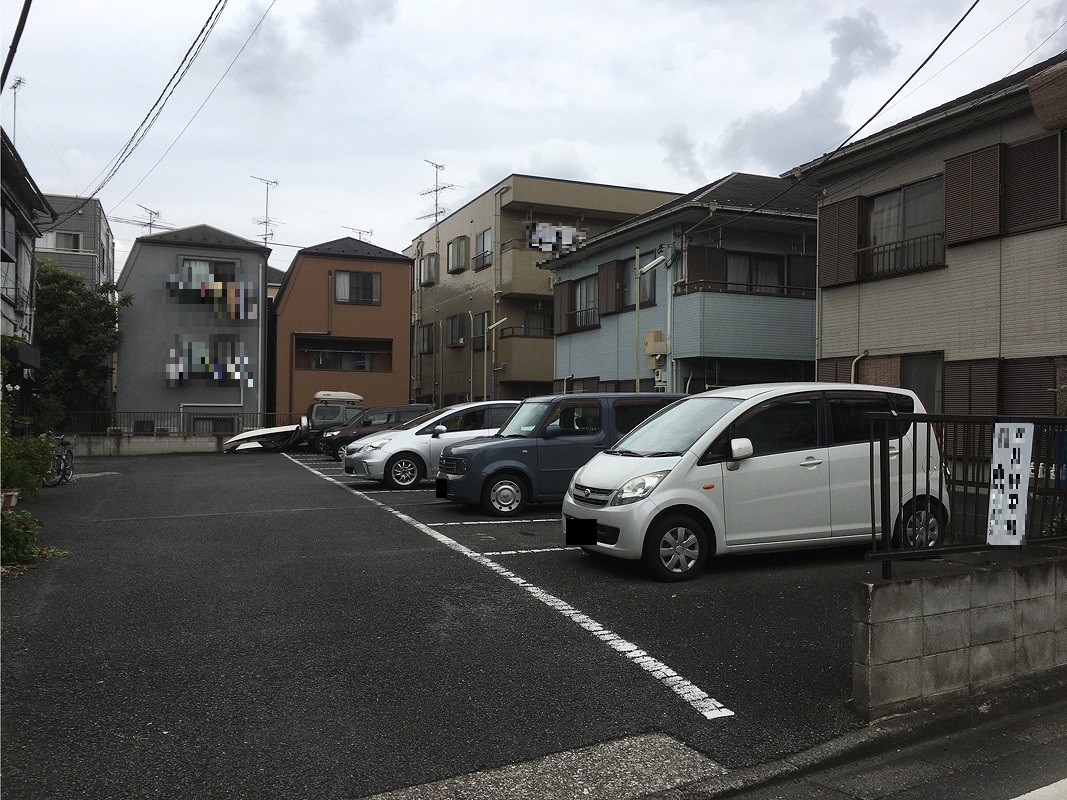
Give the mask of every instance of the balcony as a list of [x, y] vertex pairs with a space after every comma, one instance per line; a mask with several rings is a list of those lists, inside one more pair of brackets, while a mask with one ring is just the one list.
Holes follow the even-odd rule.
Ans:
[[858, 250], [860, 279], [880, 278], [921, 271], [945, 265], [943, 234], [939, 233]]
[[497, 380], [516, 380], [538, 382], [550, 382], [553, 378], [553, 367], [554, 347], [551, 331], [536, 331], [519, 327], [502, 328], [497, 340], [494, 363], [498, 368], [506, 363], [507, 367], [499, 371]]
[[547, 254], [539, 250], [530, 249], [524, 239], [514, 239], [502, 243], [499, 270], [499, 290], [505, 295], [536, 297], [550, 297], [552, 293], [552, 279], [553, 275], [551, 271], [539, 269], [535, 264], [547, 258]]

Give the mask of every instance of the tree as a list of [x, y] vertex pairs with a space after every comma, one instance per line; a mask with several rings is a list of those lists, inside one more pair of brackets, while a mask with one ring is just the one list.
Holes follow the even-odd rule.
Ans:
[[113, 283], [91, 288], [77, 275], [58, 267], [54, 262], [46, 261], [38, 264], [34, 335], [34, 343], [41, 349], [41, 367], [37, 371], [32, 404], [34, 425], [39, 430], [64, 428], [73, 412], [96, 412], [108, 410], [112, 358], [122, 340], [118, 325], [121, 308], [132, 305], [132, 295], [126, 292], [116, 297]]

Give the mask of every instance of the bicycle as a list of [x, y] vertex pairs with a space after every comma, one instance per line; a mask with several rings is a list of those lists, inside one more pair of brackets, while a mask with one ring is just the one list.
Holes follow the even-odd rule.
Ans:
[[46, 434], [54, 440], [53, 452], [51, 456], [48, 471], [42, 480], [44, 487], [54, 487], [60, 483], [72, 481], [74, 476], [74, 465], [73, 438], [68, 439], [64, 434], [56, 434], [50, 431]]

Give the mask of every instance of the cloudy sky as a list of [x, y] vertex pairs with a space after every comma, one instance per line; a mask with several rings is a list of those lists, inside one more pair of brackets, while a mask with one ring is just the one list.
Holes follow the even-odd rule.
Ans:
[[[441, 193], [440, 206], [453, 211], [512, 172], [685, 193], [735, 170], [776, 175], [832, 149], [877, 110], [924, 60], [972, 5], [973, 0], [547, 0], [227, 0], [202, 49], [140, 141], [99, 193], [116, 235], [119, 267], [144, 227], [116, 220], [146, 220], [148, 208], [172, 228], [207, 224], [250, 239], [262, 239], [268, 187], [273, 224], [271, 265], [285, 270], [298, 249], [367, 231], [373, 243], [399, 252], [432, 223], [434, 180], [455, 187]], [[46, 193], [86, 195], [101, 185], [219, 4], [214, 0], [35, 0], [2, 93], [2, 122], [40, 188]], [[982, 0], [891, 107], [864, 132], [864, 136], [1067, 49], [1067, 0]], [[25, 0], [0, 0], [0, 30], [6, 54]]]

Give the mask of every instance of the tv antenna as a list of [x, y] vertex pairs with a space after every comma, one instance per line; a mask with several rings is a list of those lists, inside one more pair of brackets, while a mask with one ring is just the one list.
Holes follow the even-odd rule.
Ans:
[[13, 82], [10, 87], [14, 93], [13, 104], [12, 131], [12, 143], [15, 144], [17, 137], [17, 98], [19, 89], [27, 82], [21, 76], [15, 76]]
[[357, 240], [364, 241], [363, 235], [365, 235], [369, 238], [369, 237], [373, 236], [373, 230], [367, 230], [346, 226], [340, 226], [343, 228], [352, 231], [357, 234]]
[[152, 235], [152, 229], [156, 219], [161, 215], [160, 211], [150, 209], [142, 204], [137, 204], [140, 208], [144, 210], [148, 216], [148, 220], [146, 224], [148, 231], [148, 235]]
[[434, 198], [435, 209], [433, 213], [418, 217], [418, 219], [428, 219], [433, 217], [435, 224], [439, 221], [441, 217], [447, 213], [448, 209], [441, 207], [439, 203], [440, 194], [444, 191], [456, 188], [454, 184], [440, 184], [440, 172], [445, 168], [444, 165], [440, 164], [425, 159], [423, 160], [435, 168], [435, 183], [433, 187], [420, 192], [420, 196], [424, 196], [433, 194]]
[[272, 237], [274, 232], [271, 226], [279, 222], [270, 218], [269, 213], [269, 193], [271, 188], [279, 186], [277, 181], [255, 176], [249, 176], [265, 184], [265, 212], [263, 217], [255, 217], [251, 220], [255, 223], [263, 225], [264, 230], [263, 237], [264, 247]]

